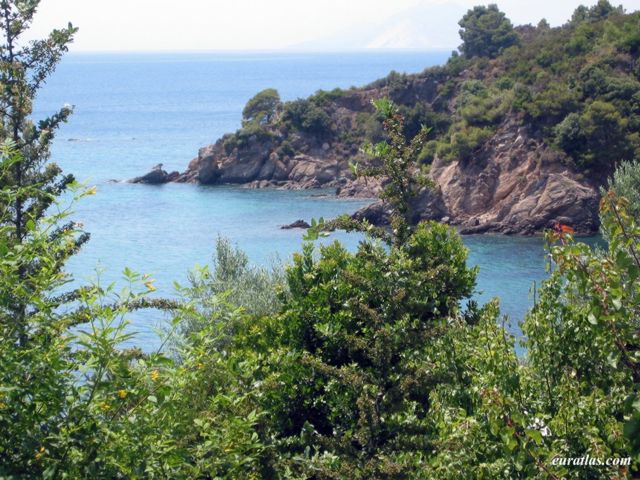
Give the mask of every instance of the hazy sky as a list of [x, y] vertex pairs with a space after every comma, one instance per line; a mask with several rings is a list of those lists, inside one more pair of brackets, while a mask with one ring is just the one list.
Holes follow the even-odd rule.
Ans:
[[[44, 36], [52, 27], [64, 25], [69, 21], [81, 28], [71, 51], [217, 50], [265, 50], [279, 49], [329, 36], [333, 33], [375, 24], [420, 4], [460, 4], [466, 7], [484, 3], [497, 3], [515, 24], [536, 23], [543, 16], [553, 25], [564, 23], [578, 4], [592, 5], [596, 0], [502, 0], [483, 2], [478, 0], [231, 0], [43, 0], [31, 34], [35, 37]], [[629, 11], [640, 10], [640, 0], [624, 0], [611, 3], [621, 4]], [[452, 30], [457, 32], [457, 25], [452, 25]]]

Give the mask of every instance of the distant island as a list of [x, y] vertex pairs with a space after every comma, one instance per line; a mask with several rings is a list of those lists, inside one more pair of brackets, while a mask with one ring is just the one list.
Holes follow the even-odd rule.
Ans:
[[[239, 184], [255, 188], [275, 187], [293, 189], [334, 188], [339, 196], [375, 197], [381, 185], [355, 178], [349, 168], [351, 160], [363, 161], [362, 143], [382, 140], [383, 132], [370, 101], [386, 96], [399, 105], [406, 122], [406, 137], [413, 137], [423, 124], [432, 128], [430, 139], [422, 151], [421, 160], [437, 186], [416, 199], [417, 220], [435, 219], [458, 226], [462, 233], [534, 234], [558, 221], [572, 226], [579, 234], [597, 232], [599, 189], [619, 162], [637, 157], [640, 152], [640, 83], [637, 78], [640, 43], [639, 12], [627, 14], [618, 8], [579, 8], [565, 25], [552, 29], [544, 19], [536, 26], [526, 25], [513, 28], [501, 12], [478, 6], [460, 21], [463, 44], [444, 65], [430, 68], [417, 75], [393, 73], [360, 89], [320, 91], [308, 98], [282, 103], [277, 91], [269, 89], [257, 94], [244, 108], [242, 128], [201, 149], [184, 173], [156, 171], [135, 180], [148, 183], [191, 182], [206, 184]], [[378, 224], [386, 223], [384, 204], [377, 203], [356, 214]], [[495, 15], [495, 22], [480, 25], [478, 15]]]

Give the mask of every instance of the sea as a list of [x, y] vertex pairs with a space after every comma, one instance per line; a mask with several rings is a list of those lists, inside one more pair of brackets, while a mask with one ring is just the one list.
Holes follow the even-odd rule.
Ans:
[[[336, 199], [322, 191], [251, 190], [237, 186], [206, 186], [178, 184], [155, 186], [126, 183], [161, 162], [166, 170], [184, 170], [198, 149], [239, 128], [243, 106], [253, 95], [266, 88], [276, 88], [284, 101], [308, 96], [319, 90], [365, 85], [393, 71], [415, 73], [446, 61], [449, 51], [377, 51], [345, 53], [279, 53], [260, 52], [67, 54], [36, 100], [33, 114], [35, 121], [55, 112], [64, 104], [75, 105], [74, 115], [57, 133], [50, 158], [87, 186], [96, 186], [97, 194], [73, 204], [73, 216], [91, 235], [91, 239], [66, 266], [76, 285], [99, 281], [103, 285], [127, 285], [122, 273], [125, 268], [154, 277], [157, 297], [175, 297], [174, 282], [187, 285], [189, 272], [198, 266], [211, 264], [217, 237], [226, 237], [244, 251], [254, 265], [287, 264], [303, 244], [303, 231], [279, 228], [298, 219], [327, 218], [356, 211], [369, 201]], [[512, 332], [519, 334], [518, 324], [532, 304], [531, 288], [545, 279], [545, 250], [541, 237], [482, 235], [463, 237], [469, 252], [468, 264], [480, 266], [475, 299], [481, 303], [499, 296], [501, 309]], [[166, 317], [159, 311], [132, 314], [129, 330], [137, 332], [131, 343], [147, 351], [157, 348]], [[336, 232], [322, 242], [338, 240], [353, 250], [361, 239], [360, 235]]]

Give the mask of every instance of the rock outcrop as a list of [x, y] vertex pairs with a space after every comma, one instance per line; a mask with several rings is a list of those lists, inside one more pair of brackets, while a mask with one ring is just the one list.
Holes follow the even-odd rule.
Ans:
[[579, 233], [588, 233], [596, 231], [599, 224], [597, 212], [599, 199], [598, 188], [568, 167], [563, 155], [528, 135], [525, 128], [507, 123], [502, 126], [494, 136], [477, 154], [471, 162], [452, 162], [448, 164], [436, 159], [432, 167], [431, 173], [446, 209], [443, 215], [450, 218], [452, 224], [461, 225], [461, 233], [499, 232], [509, 234], [533, 234], [551, 226], [554, 220], [570, 225]]
[[[389, 78], [360, 89], [324, 93], [329, 96], [307, 100], [307, 108], [321, 109], [329, 120], [322, 130], [312, 131], [284, 116], [287, 108], [281, 106], [270, 123], [250, 126], [224, 136], [214, 144], [201, 148], [184, 173], [168, 173], [160, 168], [132, 181], [138, 183], [191, 182], [203, 184], [237, 184], [252, 188], [306, 189], [331, 188], [340, 197], [376, 198], [380, 190], [380, 182], [354, 177], [349, 164], [354, 161], [366, 161], [359, 150], [365, 138], [381, 138], [371, 101], [384, 96], [409, 109], [421, 104], [452, 116], [456, 114], [455, 94], [443, 100], [440, 87], [453, 77], [437, 69], [428, 74], [402, 77], [401, 88]], [[457, 226], [463, 234], [498, 232], [508, 234], [533, 234], [551, 226], [556, 221], [570, 225], [579, 233], [587, 234], [598, 230], [598, 180], [587, 178], [571, 167], [569, 159], [546, 144], [539, 132], [530, 132], [520, 116], [507, 114], [490, 135], [466, 160], [446, 161], [435, 155], [430, 174], [436, 187], [422, 192], [414, 201], [415, 221], [433, 219]], [[380, 202], [375, 202], [354, 215], [379, 225], [388, 222], [388, 208]], [[479, 73], [467, 71], [456, 77], [459, 84]]]
[[281, 226], [280, 228], [283, 229], [306, 229], [310, 228], [310, 225], [305, 221], [300, 219], [300, 220], [295, 221], [290, 224]]
[[135, 183], [157, 185], [177, 181], [180, 176], [180, 173], [176, 171], [169, 173], [160, 167], [160, 168], [155, 167], [146, 174], [132, 179], [131, 178], [130, 183]]
[[[430, 174], [436, 185], [436, 190], [426, 191], [415, 199], [413, 209], [416, 213], [416, 220], [433, 219], [459, 226], [462, 234], [494, 232], [509, 234], [532, 234], [551, 227], [555, 221], [572, 226], [578, 233], [590, 233], [597, 230], [599, 223], [597, 212], [599, 194], [597, 186], [586, 181], [566, 165], [566, 160], [562, 154], [531, 138], [524, 128], [505, 123], [496, 134], [474, 157], [472, 161], [447, 163], [437, 158], [433, 164]], [[386, 224], [388, 213], [380, 201], [356, 213], [356, 218], [365, 218], [375, 224]]]

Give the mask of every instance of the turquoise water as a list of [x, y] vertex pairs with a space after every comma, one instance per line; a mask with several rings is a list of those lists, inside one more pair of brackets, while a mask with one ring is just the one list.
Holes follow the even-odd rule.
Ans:
[[[124, 267], [154, 275], [159, 296], [173, 295], [173, 281], [185, 282], [189, 270], [210, 260], [217, 235], [225, 235], [244, 249], [255, 264], [267, 264], [277, 257], [286, 262], [302, 243], [300, 230], [281, 230], [279, 226], [300, 218], [327, 217], [356, 210], [367, 202], [318, 197], [314, 193], [187, 185], [148, 186], [109, 182], [137, 176], [159, 162], [167, 169], [183, 170], [201, 147], [238, 128], [244, 103], [259, 90], [275, 86], [284, 100], [306, 96], [318, 90], [365, 84], [386, 75], [389, 71], [418, 72], [431, 65], [442, 63], [448, 55], [443, 52], [384, 53], [292, 54], [68, 55], [37, 101], [35, 119], [51, 113], [64, 103], [75, 104], [75, 114], [59, 133], [52, 152], [53, 159], [79, 179], [97, 186], [98, 194], [77, 204], [75, 217], [93, 237], [80, 254], [72, 259], [67, 268], [79, 281], [94, 277], [99, 267], [103, 283], [120, 279]], [[470, 250], [470, 263], [480, 266], [477, 298], [482, 301], [499, 295], [504, 311], [516, 324], [530, 304], [529, 290], [533, 282], [545, 278], [542, 239], [492, 236], [473, 236], [464, 238]], [[153, 328], [163, 320], [157, 311], [133, 316], [134, 328], [140, 332], [135, 342], [147, 350], [158, 344]], [[358, 236], [336, 233], [331, 236], [355, 248]]]

